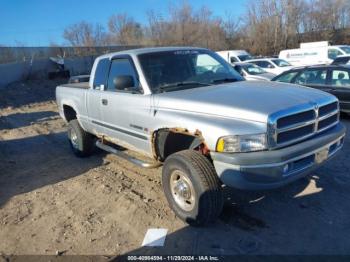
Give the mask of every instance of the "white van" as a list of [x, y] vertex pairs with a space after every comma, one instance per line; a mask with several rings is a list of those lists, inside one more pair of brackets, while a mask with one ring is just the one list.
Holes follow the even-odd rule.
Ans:
[[228, 50], [224, 51], [221, 51], [215, 52], [223, 58], [228, 62], [232, 64], [239, 62], [242, 62], [253, 58], [252, 57], [247, 51], [243, 50]]
[[331, 46], [328, 41], [323, 41], [321, 42], [301, 43], [299, 49], [282, 50], [279, 55], [279, 58], [287, 61], [291, 64], [295, 66], [302, 66], [322, 64], [330, 64], [337, 57], [342, 55], [346, 55], [350, 54], [350, 46], [344, 45], [337, 45]]

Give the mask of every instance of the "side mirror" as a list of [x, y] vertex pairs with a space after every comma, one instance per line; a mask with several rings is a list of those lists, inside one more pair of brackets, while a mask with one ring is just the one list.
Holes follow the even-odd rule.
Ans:
[[120, 75], [122, 76], [115, 77], [113, 80], [114, 87], [118, 90], [127, 90], [134, 87], [135, 85], [134, 78], [132, 76], [128, 75]]

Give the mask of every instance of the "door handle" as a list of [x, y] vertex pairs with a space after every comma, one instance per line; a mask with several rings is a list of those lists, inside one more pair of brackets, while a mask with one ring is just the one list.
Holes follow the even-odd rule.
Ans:
[[108, 105], [108, 100], [106, 99], [102, 99], [102, 105]]

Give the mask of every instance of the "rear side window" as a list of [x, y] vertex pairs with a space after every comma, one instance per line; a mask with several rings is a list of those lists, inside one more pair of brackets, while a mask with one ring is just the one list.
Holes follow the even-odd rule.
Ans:
[[332, 73], [332, 84], [333, 86], [344, 87], [350, 87], [350, 79], [349, 72], [344, 70], [333, 70]]
[[[121, 76], [132, 76], [134, 80], [135, 86], [134, 91], [139, 90], [139, 86], [135, 71], [129, 59], [125, 58], [120, 58], [122, 59], [118, 59], [112, 60], [111, 66], [109, 74], [108, 81], [107, 90], [112, 91], [117, 91], [113, 82], [116, 77]], [[133, 90], [128, 90], [131, 91]]]
[[296, 78], [295, 83], [298, 84], [305, 85], [303, 84], [320, 85], [324, 85], [326, 84], [327, 70], [325, 69], [318, 69], [316, 70], [307, 70], [302, 73]]
[[294, 77], [299, 73], [297, 72], [288, 72], [290, 73], [286, 73], [281, 75], [274, 79], [276, 80], [273, 81], [281, 82], [290, 83]]
[[96, 68], [94, 80], [93, 87], [94, 88], [98, 87], [98, 88], [102, 85], [106, 85], [108, 73], [109, 69], [110, 61], [107, 57], [106, 59], [101, 59], [98, 63]]

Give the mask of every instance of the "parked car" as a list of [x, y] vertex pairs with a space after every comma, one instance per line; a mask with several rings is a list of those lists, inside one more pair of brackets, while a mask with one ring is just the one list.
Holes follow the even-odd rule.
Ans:
[[224, 50], [226, 51], [221, 51], [215, 52], [228, 62], [232, 64], [239, 62], [242, 62], [253, 58], [251, 54], [244, 50]]
[[242, 75], [246, 80], [251, 81], [257, 81], [262, 80], [269, 81], [277, 75], [270, 73], [269, 73], [260, 67], [254, 64], [250, 63], [235, 63], [234, 65], [234, 69]]
[[273, 74], [278, 75], [284, 72], [293, 68], [293, 66], [286, 61], [282, 59], [276, 58], [261, 58], [257, 59], [247, 60], [246, 62], [255, 64], [256, 65], [262, 68], [266, 71]]
[[328, 66], [324, 65], [322, 66], [314, 66], [298, 68], [293, 69], [286, 72], [272, 79], [272, 81], [291, 83], [302, 85], [310, 87], [333, 94], [339, 99], [340, 103], [340, 108], [342, 112], [350, 113], [350, 65], [330, 65]]
[[334, 65], [342, 65], [349, 64], [350, 59], [350, 55], [343, 55], [336, 57], [331, 64]]
[[[124, 158], [143, 168], [152, 168], [162, 166], [162, 185], [168, 203], [178, 217], [192, 225], [203, 225], [215, 220], [221, 212], [223, 205], [222, 185], [249, 190], [278, 188], [305, 176], [335, 155], [343, 145], [345, 128], [338, 118], [338, 100], [334, 96], [318, 90], [273, 82], [262, 82], [246, 81], [220, 56], [207, 49], [183, 47], [134, 49], [97, 57], [94, 63], [89, 83], [64, 84], [56, 88], [56, 97], [60, 115], [68, 124], [68, 136], [72, 150], [79, 158], [91, 155], [95, 146]], [[118, 149], [115, 144], [148, 156], [148, 160], [133, 157]]]
[[350, 46], [346, 45], [336, 45], [332, 46], [328, 41], [323, 41], [319, 42], [301, 43], [299, 49], [294, 49], [282, 50], [279, 55], [279, 58], [287, 61], [291, 64], [295, 66], [307, 66], [314, 65], [329, 64], [333, 62], [338, 56], [349, 55], [350, 53]]

